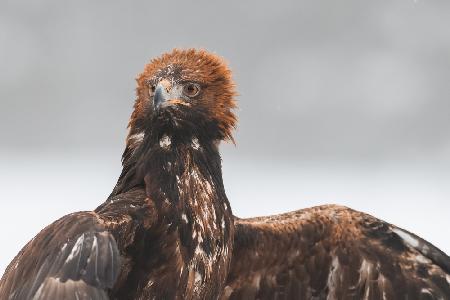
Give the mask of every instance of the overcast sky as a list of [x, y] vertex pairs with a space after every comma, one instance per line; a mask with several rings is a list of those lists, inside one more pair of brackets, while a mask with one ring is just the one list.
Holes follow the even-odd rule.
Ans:
[[203, 47], [224, 56], [231, 65], [239, 92], [239, 127], [236, 133], [237, 146], [223, 145], [226, 190], [236, 213], [245, 216], [278, 212], [331, 202], [345, 204], [368, 212], [413, 231], [450, 253], [450, 242], [444, 232], [450, 232], [450, 117], [450, 0], [308, 1], [128, 1], [14, 1], [0, 2], [0, 183], [3, 193], [0, 202], [0, 244], [5, 245], [0, 256], [0, 272], [22, 245], [46, 224], [71, 211], [96, 208], [109, 194], [120, 171], [120, 156], [123, 149], [127, 123], [134, 99], [135, 76], [151, 58], [175, 47]]

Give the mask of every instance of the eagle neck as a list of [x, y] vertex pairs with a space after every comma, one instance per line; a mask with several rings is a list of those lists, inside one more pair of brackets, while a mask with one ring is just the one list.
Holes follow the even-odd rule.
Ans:
[[[130, 254], [143, 262], [134, 266], [127, 281], [134, 286], [147, 286], [149, 282], [160, 282], [160, 285], [152, 285], [148, 288], [154, 295], [170, 295], [166, 298], [173, 298], [171, 292], [175, 293], [179, 299], [215, 299], [223, 290], [230, 263], [233, 246], [234, 226], [232, 212], [224, 190], [221, 167], [221, 159], [216, 140], [193, 136], [148, 135], [140, 141], [129, 137], [124, 157], [122, 174], [112, 195], [116, 195], [136, 188], [144, 190], [147, 197], [151, 200], [155, 218], [150, 227], [141, 227], [140, 235], [132, 245]], [[153, 253], [154, 257], [159, 257], [158, 261], [169, 261], [174, 262], [163, 265], [153, 265], [148, 253]], [[171, 275], [162, 281], [159, 272]], [[139, 278], [138, 274], [147, 274]]]
[[[216, 142], [196, 138], [179, 140], [163, 135], [157, 142], [153, 143], [151, 149], [145, 156], [145, 162], [142, 167], [147, 196], [155, 201], [159, 214], [163, 218], [159, 221], [169, 231], [177, 232], [181, 248], [186, 249], [181, 255], [185, 265], [182, 272], [188, 272], [186, 281], [179, 284], [185, 287], [192, 286], [194, 298], [208, 298], [219, 293], [224, 282], [229, 264], [233, 238], [233, 219], [231, 209], [224, 190], [221, 167], [221, 159]], [[205, 288], [207, 286], [217, 288], [217, 291]]]

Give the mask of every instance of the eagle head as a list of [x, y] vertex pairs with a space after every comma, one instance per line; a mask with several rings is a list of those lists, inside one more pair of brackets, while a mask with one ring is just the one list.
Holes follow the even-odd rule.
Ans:
[[233, 140], [232, 131], [236, 123], [236, 117], [233, 111], [236, 107], [235, 97], [236, 93], [230, 70], [222, 58], [205, 50], [189, 49], [183, 50], [175, 49], [170, 52], [153, 59], [145, 66], [144, 70], [137, 78], [136, 100], [133, 113], [129, 124], [130, 132], [129, 138], [138, 134], [150, 132], [159, 136], [166, 135], [176, 136], [180, 138], [194, 136], [201, 138], [215, 140]]

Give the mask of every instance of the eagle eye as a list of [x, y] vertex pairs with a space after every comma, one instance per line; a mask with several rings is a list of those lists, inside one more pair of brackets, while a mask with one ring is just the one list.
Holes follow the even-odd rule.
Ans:
[[186, 83], [188, 84], [184, 85], [183, 90], [184, 95], [189, 96], [187, 97], [192, 97], [197, 96], [200, 92], [200, 87], [198, 84], [194, 83]]

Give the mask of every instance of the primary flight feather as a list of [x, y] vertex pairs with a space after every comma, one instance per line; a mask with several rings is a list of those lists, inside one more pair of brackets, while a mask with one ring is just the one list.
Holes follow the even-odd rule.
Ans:
[[129, 124], [129, 132], [123, 157], [123, 170], [110, 197], [94, 211], [75, 213], [64, 217], [45, 228], [25, 246], [8, 267], [0, 282], [0, 299], [264, 299], [450, 299], [450, 259], [445, 253], [413, 234], [363, 213], [339, 206], [320, 206], [280, 215], [247, 219], [234, 218], [222, 182], [221, 161], [218, 147], [221, 140], [233, 140], [232, 131], [236, 124], [235, 109], [235, 90], [229, 69], [221, 58], [204, 50], [176, 50], [152, 60], [137, 78], [137, 97]]

